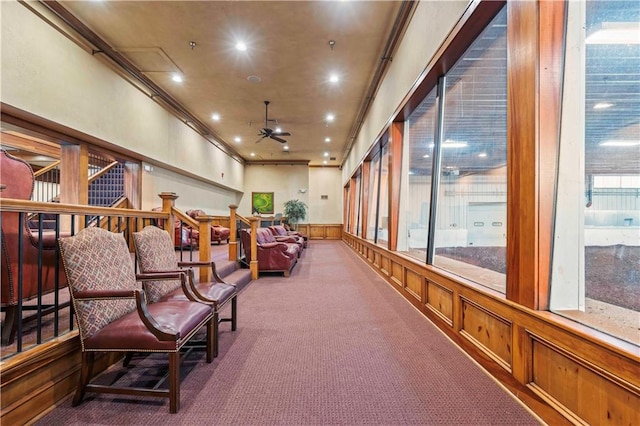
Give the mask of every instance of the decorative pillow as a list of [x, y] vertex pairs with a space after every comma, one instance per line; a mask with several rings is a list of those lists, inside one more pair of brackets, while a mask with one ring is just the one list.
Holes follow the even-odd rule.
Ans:
[[[140, 269], [142, 273], [150, 272], [171, 271], [175, 271], [179, 269], [172, 241], [170, 235], [165, 231], [154, 226], [146, 226], [142, 231], [133, 233], [133, 238]], [[181, 286], [180, 280], [165, 280], [161, 281], [152, 281], [144, 283], [145, 292], [150, 303], [156, 302], [168, 294], [174, 291]]]
[[[137, 287], [132, 259], [126, 242], [122, 234], [113, 233], [100, 228], [91, 227], [81, 230], [76, 236], [61, 238], [59, 242], [62, 258], [69, 285], [71, 296], [76, 291], [127, 290], [135, 291]], [[136, 309], [135, 298], [114, 300], [74, 300], [74, 305], [78, 319], [81, 336], [83, 340], [90, 337], [111, 322]]]

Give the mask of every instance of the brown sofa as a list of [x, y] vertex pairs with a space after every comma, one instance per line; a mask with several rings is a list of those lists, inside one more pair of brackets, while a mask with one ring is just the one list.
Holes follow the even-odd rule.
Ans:
[[[285, 277], [289, 277], [291, 269], [295, 266], [301, 250], [297, 243], [288, 243], [276, 241], [270, 230], [266, 228], [257, 228], [256, 232], [257, 246], [257, 254], [258, 268], [259, 272], [283, 272]], [[251, 253], [251, 237], [250, 230], [244, 229], [240, 231], [241, 242], [248, 262], [252, 262]]]
[[[6, 316], [2, 326], [2, 338], [3, 344], [11, 343], [14, 338], [20, 313], [17, 306], [19, 301], [19, 284], [18, 279], [20, 270], [18, 262], [18, 246], [22, 243], [22, 302], [38, 297], [38, 259], [40, 240], [42, 238], [42, 295], [56, 290], [56, 255], [57, 245], [55, 230], [32, 231], [28, 225], [28, 214], [23, 214], [21, 219], [19, 213], [3, 211], [1, 215], [2, 228], [1, 265], [1, 286], [0, 295], [2, 308], [6, 311]], [[0, 183], [7, 186], [0, 194], [4, 198], [31, 200], [34, 185], [34, 175], [31, 166], [23, 160], [9, 154], [5, 151], [0, 151]], [[59, 263], [58, 288], [64, 288], [67, 284], [61, 261]], [[60, 233], [64, 236], [69, 234]]]
[[303, 235], [298, 232], [294, 231], [287, 231], [283, 225], [276, 225], [268, 227], [277, 240], [282, 241], [287, 238], [292, 239], [298, 243], [302, 248], [307, 248], [307, 239]]
[[[229, 242], [230, 234], [230, 229], [222, 226], [213, 224], [211, 228], [211, 242], [218, 242], [219, 245], [223, 241]], [[205, 216], [206, 214], [203, 210], [197, 209], [193, 210], [189, 210], [185, 213], [194, 219], [195, 219], [199, 216]]]

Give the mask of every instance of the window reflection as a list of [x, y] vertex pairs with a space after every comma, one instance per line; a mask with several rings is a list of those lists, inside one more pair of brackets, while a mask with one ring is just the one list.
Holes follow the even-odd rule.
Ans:
[[[444, 103], [443, 132], [440, 143], [440, 162], [433, 264], [504, 293], [506, 278], [506, 150], [507, 143], [506, 111], [506, 7], [498, 15], [446, 75]], [[491, 224], [491, 226], [474, 226], [475, 223]]]
[[[569, 4], [568, 44], [565, 75], [572, 75], [565, 82], [556, 221], [551, 296], [551, 309], [606, 332], [640, 344], [637, 325], [640, 321], [640, 35], [640, 2], [598, 0]], [[585, 52], [583, 56], [572, 52]]]

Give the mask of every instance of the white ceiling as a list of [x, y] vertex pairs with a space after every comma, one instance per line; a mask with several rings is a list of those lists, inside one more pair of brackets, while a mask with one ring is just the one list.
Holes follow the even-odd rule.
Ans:
[[[310, 165], [340, 166], [357, 124], [357, 121], [403, 3], [398, 1], [64, 1], [59, 3], [95, 33], [111, 48], [133, 63], [137, 69], [205, 126], [205, 132], [230, 147], [247, 161], [308, 161]], [[268, 138], [256, 143], [265, 124], [265, 100], [270, 101], [268, 118], [276, 120], [282, 131], [292, 134], [281, 138], [288, 140], [289, 151], [283, 149], [284, 145]], [[185, 77], [181, 84], [171, 81], [172, 74], [177, 71]], [[341, 77], [337, 85], [327, 81], [331, 72]], [[248, 47], [244, 53], [234, 47], [242, 39]], [[335, 122], [327, 123], [326, 114], [335, 114]], [[210, 118], [214, 112], [221, 115], [219, 123]], [[251, 81], [250, 76], [258, 76], [259, 82]], [[269, 121], [269, 127], [274, 129], [276, 121]]]

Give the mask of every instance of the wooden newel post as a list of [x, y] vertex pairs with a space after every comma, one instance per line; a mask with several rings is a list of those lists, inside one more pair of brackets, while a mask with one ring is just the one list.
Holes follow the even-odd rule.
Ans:
[[[250, 250], [251, 256], [250, 267], [251, 275], [253, 280], [258, 280], [258, 271], [257, 248], [257, 230], [260, 218], [256, 217], [250, 217], [249, 219], [251, 223], [251, 245]], [[246, 246], [244, 250], [247, 250]]]
[[228, 247], [229, 259], [231, 261], [236, 261], [238, 256], [237, 245], [237, 230], [236, 211], [238, 206], [232, 204], [228, 206], [230, 210], [229, 221], [230, 235]]
[[171, 192], [163, 192], [158, 195], [162, 200], [162, 211], [169, 214], [169, 218], [164, 221], [164, 228], [169, 234], [173, 242], [174, 246], [176, 245], [174, 228], [175, 218], [172, 212], [172, 210], [175, 205], [175, 201], [178, 197], [175, 193]]
[[[206, 216], [197, 216], [196, 219], [199, 223], [199, 260], [202, 262], [211, 262], [211, 229], [213, 218], [213, 216], [204, 215]], [[210, 267], [201, 267], [199, 278], [200, 282], [210, 282], [212, 278], [212, 271]]]

